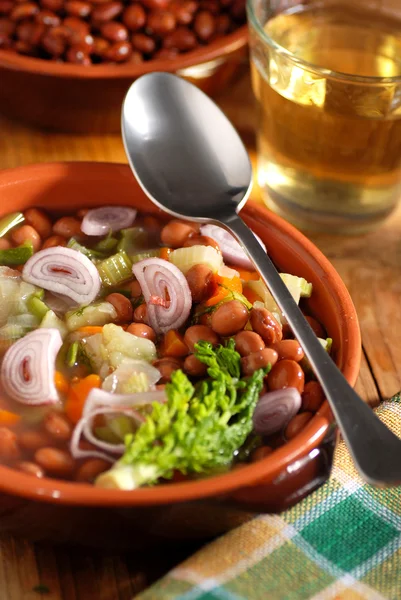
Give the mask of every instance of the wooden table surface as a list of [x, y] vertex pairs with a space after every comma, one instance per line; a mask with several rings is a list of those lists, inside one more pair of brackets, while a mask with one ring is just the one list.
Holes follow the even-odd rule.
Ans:
[[[356, 389], [372, 406], [401, 389], [401, 315], [399, 308], [401, 293], [401, 206], [380, 229], [367, 235], [352, 237], [317, 235], [310, 236], [336, 267], [349, 289], [358, 313], [362, 332], [363, 355], [360, 375]], [[48, 600], [129, 600], [196, 549], [196, 544], [171, 551], [154, 551], [137, 555], [130, 553], [117, 554], [91, 551], [79, 548], [54, 547], [9, 537], [0, 538], [0, 600], [35, 600], [42, 597]], [[126, 162], [120, 137], [116, 135], [98, 136], [79, 136], [41, 132], [7, 121], [0, 116], [0, 169], [30, 163], [47, 161], [82, 160]], [[226, 113], [242, 134], [254, 159], [254, 115], [249, 77], [246, 75], [218, 100]], [[33, 589], [40, 584], [44, 585], [43, 591]]]

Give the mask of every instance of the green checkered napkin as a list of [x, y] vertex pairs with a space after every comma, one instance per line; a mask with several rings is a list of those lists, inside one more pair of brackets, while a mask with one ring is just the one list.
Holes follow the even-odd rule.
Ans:
[[[280, 516], [260, 516], [234, 530], [203, 548], [146, 591], [138, 596], [137, 600], [333, 600], [378, 600], [382, 599], [401, 600], [401, 488], [382, 490], [364, 484], [356, 472], [345, 445], [341, 441], [336, 451], [332, 476], [329, 482], [296, 506]], [[399, 393], [390, 401], [383, 403], [377, 411], [378, 416], [401, 438], [401, 397]]]

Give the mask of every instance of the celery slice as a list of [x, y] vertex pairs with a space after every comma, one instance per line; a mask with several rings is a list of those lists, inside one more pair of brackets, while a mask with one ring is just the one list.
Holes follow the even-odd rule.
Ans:
[[296, 301], [300, 297], [310, 297], [312, 293], [312, 284], [302, 277], [300, 277], [285, 273], [281, 273], [280, 275], [283, 281], [293, 296]]
[[98, 258], [103, 259], [105, 255], [101, 252], [86, 247], [79, 243], [75, 238], [71, 238], [68, 243], [67, 245], [68, 247], [81, 253], [88, 257], [90, 259], [94, 259]]
[[28, 299], [27, 303], [27, 307], [30, 313], [39, 319], [42, 320], [45, 316], [49, 309], [49, 307], [39, 298], [34, 295]]
[[140, 262], [142, 260], [149, 258], [159, 257], [160, 255], [160, 249], [155, 249], [153, 250], [145, 251], [131, 255], [130, 258], [133, 264]]
[[[305, 355], [304, 358], [301, 360], [300, 364], [305, 373], [312, 375], [313, 371], [309, 361], [307, 357]], [[323, 347], [327, 352], [329, 354], [330, 354], [332, 347], [332, 342], [333, 342], [332, 338], [325, 338], [327, 339], [318, 338], [318, 340]]]
[[110, 231], [107, 236], [107, 237], [99, 241], [95, 246], [95, 250], [106, 254], [114, 251], [118, 243], [117, 239], [113, 237], [112, 232]]
[[10, 230], [16, 226], [21, 224], [25, 220], [24, 216], [22, 212], [14, 212], [16, 213], [9, 214], [4, 217], [0, 220], [0, 238], [7, 234]]
[[118, 285], [133, 277], [132, 270], [132, 262], [126, 253], [122, 251], [107, 258], [100, 262], [96, 265], [103, 284], [105, 286], [110, 287]]
[[31, 241], [15, 248], [11, 248], [3, 250], [0, 250], [0, 264], [4, 266], [13, 266], [25, 264], [28, 260], [33, 254], [33, 247]]
[[117, 250], [126, 252], [129, 256], [134, 255], [142, 251], [148, 247], [149, 241], [149, 233], [142, 227], [132, 227], [120, 231], [121, 238], [117, 246]]
[[207, 264], [213, 272], [217, 272], [223, 264], [222, 255], [214, 248], [210, 246], [205, 246], [197, 245], [192, 247], [176, 249], [169, 254], [169, 261], [182, 271], [181, 272], [185, 275], [192, 266], [199, 264]]

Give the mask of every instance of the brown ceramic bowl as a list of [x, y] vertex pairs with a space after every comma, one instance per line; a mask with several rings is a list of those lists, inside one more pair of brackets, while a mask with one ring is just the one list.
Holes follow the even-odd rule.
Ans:
[[125, 94], [134, 80], [144, 74], [154, 71], [165, 71], [179, 74], [198, 86], [209, 95], [214, 96], [223, 89], [239, 74], [246, 63], [248, 34], [246, 24], [235, 31], [207, 45], [169, 60], [153, 60], [137, 65], [96, 65], [88, 67], [33, 58], [0, 50], [0, 114], [40, 128], [66, 132], [85, 133], [110, 133], [119, 132], [121, 107]]
[[[163, 539], [177, 539], [212, 536], [233, 527], [256, 512], [276, 512], [293, 505], [324, 482], [329, 476], [335, 439], [335, 430], [328, 404], [324, 403], [321, 409], [299, 435], [264, 459], [224, 474], [201, 480], [156, 486], [130, 492], [102, 489], [89, 485], [49, 479], [40, 480], [0, 465], [0, 490], [4, 493], [0, 503], [0, 531], [14, 531], [36, 538], [82, 541], [96, 545], [132, 546]], [[290, 225], [263, 207], [249, 202], [241, 213], [248, 225], [263, 239], [272, 258], [281, 270], [302, 276], [313, 283], [314, 289], [308, 308], [325, 326], [333, 340], [334, 358], [349, 382], [354, 385], [358, 373], [360, 360], [360, 334], [354, 306], [342, 281], [332, 266], [316, 247]], [[0, 214], [35, 206], [68, 213], [82, 207], [115, 203], [131, 205], [148, 212], [162, 214], [146, 198], [126, 165], [93, 163], [55, 163], [26, 166], [0, 172]]]

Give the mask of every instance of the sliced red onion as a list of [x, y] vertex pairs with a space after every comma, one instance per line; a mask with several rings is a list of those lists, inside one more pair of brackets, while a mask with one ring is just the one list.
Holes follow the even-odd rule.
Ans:
[[81, 224], [81, 229], [83, 233], [89, 236], [100, 236], [108, 234], [110, 231], [113, 232], [130, 227], [136, 218], [137, 210], [128, 207], [120, 206], [106, 206], [90, 210], [88, 212], [84, 217]]
[[86, 416], [95, 410], [100, 407], [122, 407], [128, 409], [132, 409], [135, 405], [136, 407], [149, 405], [154, 402], [158, 402], [162, 403], [166, 401], [165, 391], [152, 391], [134, 394], [119, 394], [111, 393], [99, 388], [94, 388], [89, 393], [84, 406], [83, 412], [83, 416]]
[[101, 284], [100, 277], [96, 267], [85, 255], [73, 249], [64, 247], [52, 247], [37, 252], [25, 264], [22, 274], [24, 280], [57, 294], [68, 297], [80, 305], [88, 305], [96, 298], [100, 290]]
[[1, 367], [1, 375], [4, 391], [13, 399], [24, 404], [32, 406], [57, 403], [59, 398], [54, 381], [56, 356], [62, 344], [62, 339], [60, 333], [57, 329], [50, 329], [42, 328], [29, 333], [14, 343], [6, 352]]
[[301, 406], [301, 396], [296, 388], [285, 388], [285, 389], [269, 392], [263, 395], [259, 400], [253, 415], [253, 423], [255, 432], [260, 435], [270, 435], [279, 431], [286, 426], [290, 419], [296, 415]]
[[45, 293], [44, 300], [45, 304], [54, 312], [58, 315], [62, 316], [67, 312], [77, 306], [76, 302], [74, 302], [69, 298], [47, 291]]
[[123, 414], [132, 418], [138, 425], [142, 424], [145, 420], [140, 414], [133, 410], [116, 406], [112, 408], [100, 408], [89, 413], [83, 416], [74, 428], [70, 443], [70, 451], [74, 458], [81, 458], [94, 457], [108, 460], [113, 463], [115, 459], [104, 453], [96, 450], [83, 450], [79, 445], [82, 433], [91, 444], [106, 452], [120, 456], [125, 452], [125, 444], [112, 444], [98, 439], [92, 432], [93, 419], [98, 415], [108, 414], [112, 413], [117, 414]]
[[[224, 258], [228, 263], [233, 264], [246, 269], [254, 269], [255, 267], [241, 246], [231, 234], [223, 228], [212, 224], [202, 225], [200, 229], [202, 235], [212, 238], [218, 243], [222, 254]], [[266, 247], [260, 238], [254, 232], [254, 235], [264, 250], [266, 251]]]
[[[144, 298], [147, 305], [147, 313], [150, 324], [157, 333], [164, 333], [172, 329], [176, 329], [183, 325], [189, 316], [192, 305], [192, 296], [186, 278], [178, 268], [170, 262], [157, 258], [148, 258], [133, 265], [133, 272], [141, 287]], [[152, 298], [156, 297], [167, 300], [166, 294], [168, 294], [169, 306], [163, 306], [152, 303]]]

